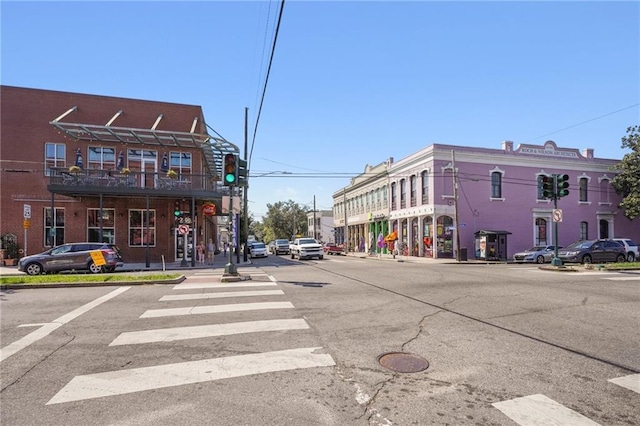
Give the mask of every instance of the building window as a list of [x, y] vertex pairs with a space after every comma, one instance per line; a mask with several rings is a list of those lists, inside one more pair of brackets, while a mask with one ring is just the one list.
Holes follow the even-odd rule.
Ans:
[[188, 152], [170, 152], [170, 169], [174, 170], [179, 174], [192, 174], [192, 154]]
[[396, 199], [397, 185], [394, 181], [391, 185], [391, 199], [390, 210], [396, 210]]
[[579, 179], [579, 201], [583, 202], [587, 202], [588, 200], [588, 178], [583, 177]]
[[410, 178], [410, 206], [414, 207], [415, 205], [416, 207], [416, 190], [417, 192], [416, 183], [416, 175], [412, 175]]
[[547, 221], [542, 218], [535, 218], [535, 245], [548, 245], [549, 243], [547, 240]]
[[147, 223], [147, 211], [143, 209], [138, 210], [129, 210], [129, 246], [134, 247], [143, 247], [147, 245], [151, 246], [155, 246], [155, 210], [149, 210], [149, 219]]
[[610, 198], [610, 182], [609, 180], [605, 178], [600, 181], [600, 203], [605, 204], [609, 204], [611, 203]]
[[50, 168], [61, 167], [66, 167], [66, 145], [57, 143], [45, 143], [45, 176], [50, 176], [51, 174]]
[[400, 183], [400, 207], [401, 209], [406, 208], [406, 180], [401, 178]]
[[608, 239], [609, 237], [609, 223], [608, 221], [604, 219], [600, 219], [599, 222], [599, 238], [602, 239]]
[[491, 173], [491, 198], [502, 198], [502, 173], [495, 171]]
[[[100, 209], [87, 209], [87, 242], [102, 242], [114, 244], [115, 242], [115, 209], [110, 208], [108, 209], [102, 209], [102, 214], [100, 213]], [[102, 235], [100, 235], [100, 230], [102, 227]]]
[[448, 196], [453, 196], [454, 193], [453, 188], [453, 170], [452, 168], [448, 168], [443, 170], [443, 194], [445, 197]]
[[580, 240], [582, 241], [587, 240], [589, 239], [588, 234], [588, 222], [584, 221], [582, 222], [580, 222]]
[[51, 215], [52, 211], [51, 208], [44, 208], [44, 215], [45, 220], [44, 227], [44, 245], [51, 247], [64, 244], [65, 240], [64, 236], [65, 232], [65, 212], [64, 208], [54, 208], [54, 214], [53, 221]]
[[422, 204], [429, 204], [429, 178], [428, 171], [423, 171], [421, 174], [422, 199]]
[[91, 146], [88, 147], [87, 166], [90, 169], [107, 170], [111, 169], [115, 169], [116, 163], [116, 156], [114, 148], [106, 147], [101, 147]]

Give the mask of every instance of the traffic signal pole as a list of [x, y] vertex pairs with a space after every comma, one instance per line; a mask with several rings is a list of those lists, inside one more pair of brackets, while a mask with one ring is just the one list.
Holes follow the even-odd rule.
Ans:
[[[562, 266], [562, 262], [558, 255], [558, 222], [555, 220], [553, 220], [553, 228], [554, 250], [554, 257], [551, 263], [552, 266]], [[554, 200], [554, 210], [557, 210], [558, 206], [558, 197], [554, 190], [553, 202]], [[555, 174], [553, 177], [554, 184], [554, 188], [556, 188], [557, 177]]]

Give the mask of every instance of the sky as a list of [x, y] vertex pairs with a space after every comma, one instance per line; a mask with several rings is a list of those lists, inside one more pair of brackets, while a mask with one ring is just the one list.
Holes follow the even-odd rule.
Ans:
[[[239, 146], [244, 157], [246, 107], [250, 156], [249, 211], [257, 221], [268, 212], [267, 204], [291, 200], [308, 208], [332, 209], [332, 197], [360, 173], [393, 157], [397, 161], [433, 143], [500, 149], [502, 141], [541, 145], [548, 139], [565, 148], [593, 148], [597, 158], [621, 159], [628, 151], [620, 146], [627, 127], [640, 124], [640, 2], [516, 1], [286, 1], [278, 24], [281, 1], [172, 1], [44, 2], [0, 1], [1, 53], [0, 82], [4, 85], [158, 101], [202, 106], [206, 123], [227, 140]], [[277, 28], [277, 43], [270, 54]]]

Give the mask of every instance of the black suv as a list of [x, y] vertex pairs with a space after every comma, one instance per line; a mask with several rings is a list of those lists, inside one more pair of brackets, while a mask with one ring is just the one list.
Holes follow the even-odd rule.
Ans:
[[29, 275], [35, 275], [70, 270], [87, 270], [92, 273], [109, 272], [114, 272], [116, 267], [124, 265], [119, 248], [113, 244], [89, 242], [63, 244], [53, 248], [42, 253], [21, 258], [18, 264], [18, 270], [26, 272]]

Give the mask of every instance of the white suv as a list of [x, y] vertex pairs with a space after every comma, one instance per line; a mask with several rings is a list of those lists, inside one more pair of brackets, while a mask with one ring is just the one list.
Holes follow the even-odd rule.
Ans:
[[622, 238], [613, 238], [612, 240], [622, 243], [625, 247], [627, 255], [627, 261], [632, 262], [640, 258], [639, 252], [639, 248], [637, 243], [630, 239]]

